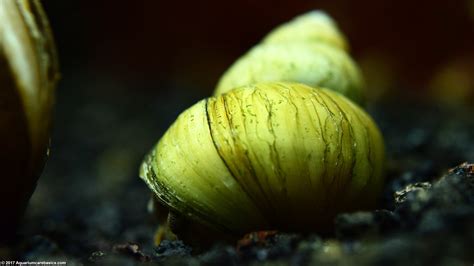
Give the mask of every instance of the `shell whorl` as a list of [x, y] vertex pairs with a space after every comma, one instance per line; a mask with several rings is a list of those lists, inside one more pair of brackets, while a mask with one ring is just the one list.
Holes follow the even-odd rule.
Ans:
[[344, 97], [327, 89], [313, 88], [302, 84], [274, 82], [245, 86], [224, 94], [201, 101], [182, 113], [153, 150], [144, 164], [142, 176], [163, 203], [191, 219], [231, 232], [243, 232], [259, 229], [272, 229], [309, 231], [327, 227], [337, 212], [367, 208], [373, 204], [381, 188], [384, 151], [382, 136], [371, 118], [360, 108]]

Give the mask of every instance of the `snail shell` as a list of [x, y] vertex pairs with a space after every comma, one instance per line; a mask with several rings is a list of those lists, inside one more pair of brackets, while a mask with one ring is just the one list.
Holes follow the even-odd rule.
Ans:
[[323, 231], [329, 228], [335, 215], [340, 212], [369, 208], [374, 205], [383, 183], [382, 173], [384, 157], [384, 147], [381, 134], [368, 114], [343, 96], [330, 90], [310, 87], [302, 84], [274, 82], [255, 84], [239, 88], [218, 96], [202, 100], [181, 114], [148, 156], [141, 168], [141, 176], [163, 204], [175, 212], [190, 219], [226, 232], [240, 233], [252, 230], [273, 229], [296, 231]]
[[363, 78], [356, 64], [347, 53], [347, 43], [344, 37], [330, 17], [321, 11], [313, 11], [298, 17], [289, 22], [278, 27], [267, 35], [260, 44], [258, 44], [247, 53], [236, 61], [223, 75], [217, 85], [214, 95], [224, 93], [234, 88], [259, 82], [282, 81], [303, 83], [313, 87], [324, 87], [339, 92], [359, 104], [364, 104]]
[[2, 148], [0, 155], [0, 166], [2, 173], [0, 180], [0, 211], [5, 218], [0, 220], [0, 241], [15, 232], [13, 229], [17, 224], [35, 187], [37, 179], [42, 169], [47, 153], [49, 142], [49, 133], [55, 86], [59, 78], [56, 51], [47, 19], [39, 0], [2, 0], [0, 4], [0, 144]]

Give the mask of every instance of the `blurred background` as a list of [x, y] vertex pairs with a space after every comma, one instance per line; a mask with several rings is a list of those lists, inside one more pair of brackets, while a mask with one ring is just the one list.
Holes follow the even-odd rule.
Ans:
[[[240, 1], [205, 0], [199, 1], [113, 0], [91, 1], [69, 0], [42, 0], [55, 36], [61, 64], [62, 78], [57, 89], [56, 109], [50, 157], [31, 201], [22, 231], [27, 240], [21, 248], [23, 259], [39, 258], [42, 254], [65, 255], [81, 259], [98, 250], [110, 250], [113, 244], [132, 241], [152, 248], [151, 237], [156, 225], [145, 209], [150, 193], [138, 176], [138, 170], [141, 160], [181, 111], [211, 94], [219, 77], [229, 66], [274, 27], [302, 13], [315, 9], [324, 9], [335, 19], [348, 38], [352, 54], [361, 67], [366, 78], [371, 100], [376, 103], [370, 110], [385, 135], [389, 157], [388, 177], [422, 181], [464, 161], [474, 161], [474, 150], [467, 148], [474, 135], [470, 113], [439, 112], [440, 107], [474, 106], [474, 0], [436, 1], [323, 0], [319, 1], [244, 0]], [[395, 102], [381, 108], [383, 102]]]
[[[401, 94], [414, 93], [421, 97], [432, 96], [429, 89], [439, 101], [467, 101], [466, 96], [471, 99], [474, 89], [474, 0], [444, 1], [389, 1], [363, 0], [357, 1], [339, 0], [289, 1], [251, 0], [228, 2], [215, 0], [193, 1], [157, 1], [145, 0], [130, 2], [125, 0], [77, 1], [44, 0], [44, 4], [56, 35], [64, 73], [74, 72], [79, 68], [86, 69], [95, 76], [108, 75], [136, 91], [146, 87], [160, 92], [170, 88], [163, 84], [170, 84], [196, 90], [198, 94], [206, 95], [210, 94], [219, 77], [232, 62], [255, 44], [274, 27], [304, 12], [314, 9], [323, 9], [333, 16], [348, 38], [352, 48], [352, 54], [361, 65], [375, 98], [389, 90], [405, 90]], [[442, 91], [450, 87], [449, 95]], [[453, 87], [457, 93], [453, 95]]]

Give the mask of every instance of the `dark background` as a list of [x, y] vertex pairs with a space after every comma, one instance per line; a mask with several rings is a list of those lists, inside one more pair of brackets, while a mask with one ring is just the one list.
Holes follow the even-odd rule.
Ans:
[[372, 88], [376, 88], [375, 96], [379, 96], [382, 90], [404, 88], [408, 90], [443, 90], [446, 85], [455, 82], [459, 83], [463, 96], [473, 89], [474, 49], [474, 0], [446, 1], [389, 1], [367, 0], [354, 1], [344, 0], [296, 1], [267, 0], [257, 1], [222, 1], [216, 0], [194, 1], [130, 1], [124, 0], [78, 1], [43, 0], [57, 39], [65, 80], [69, 73], [84, 68], [95, 76], [107, 75], [136, 91], [145, 87], [157, 91], [166, 90], [166, 84], [182, 85], [203, 95], [208, 95], [222, 73], [233, 61], [261, 39], [268, 32], [277, 25], [311, 9], [323, 9], [333, 16], [350, 41], [353, 55], [361, 65]]
[[474, 0], [446, 1], [383, 1], [369, 0], [277, 1], [273, 0], [245, 1], [152, 1], [106, 0], [102, 1], [60, 0], [42, 0], [55, 36], [60, 58], [62, 77], [57, 92], [50, 156], [31, 201], [21, 230], [17, 252], [23, 260], [64, 258], [85, 262], [97, 251], [112, 252], [114, 245], [130, 242], [137, 243], [151, 255], [153, 246], [152, 237], [157, 224], [145, 210], [151, 193], [138, 177], [138, 168], [144, 156], [181, 112], [199, 100], [210, 95], [219, 77], [233, 61], [255, 44], [271, 29], [295, 16], [313, 9], [323, 9], [333, 16], [350, 42], [352, 54], [363, 70], [368, 84], [369, 96], [373, 102], [369, 110], [385, 135], [388, 156], [387, 195], [391, 196], [393, 184], [430, 180], [464, 161], [474, 161], [472, 111], [466, 113], [466, 106], [474, 106]]

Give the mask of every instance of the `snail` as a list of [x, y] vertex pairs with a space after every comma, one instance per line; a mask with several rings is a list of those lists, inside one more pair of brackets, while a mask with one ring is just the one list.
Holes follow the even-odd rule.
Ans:
[[155, 194], [155, 209], [162, 223], [154, 242], [159, 243], [163, 237], [191, 240], [198, 238], [198, 245], [204, 239], [227, 238], [255, 230], [275, 230], [305, 232], [326, 232], [331, 229], [333, 218], [340, 212], [373, 208], [383, 185], [384, 147], [382, 135], [368, 114], [359, 106], [364, 104], [363, 80], [357, 66], [349, 56], [347, 42], [330, 17], [323, 12], [313, 11], [280, 26], [268, 34], [261, 42], [231, 66], [220, 79], [212, 97], [202, 100], [182, 113], [146, 157], [140, 168], [140, 176]]
[[291, 21], [278, 27], [267, 35], [263, 40], [235, 62], [221, 77], [216, 87], [214, 95], [226, 92], [234, 88], [258, 82], [279, 81], [297, 82], [306, 84], [313, 87], [324, 87], [339, 92], [359, 104], [364, 104], [363, 78], [358, 67], [348, 54], [348, 48], [347, 41], [334, 22], [327, 14], [321, 11], [313, 11], [295, 18]]
[[59, 77], [57, 56], [49, 24], [39, 0], [11, 0], [1, 1], [0, 8], [0, 139], [2, 150], [0, 154], [0, 166], [2, 173], [0, 180], [0, 211], [4, 217], [0, 221], [0, 240], [5, 240], [13, 234], [21, 216], [33, 191], [47, 155], [49, 140], [49, 132], [55, 87]]
[[199, 101], [180, 115], [145, 159], [141, 167], [140, 176], [154, 193], [160, 203], [173, 213], [224, 234], [237, 235], [254, 230], [274, 230], [308, 232], [321, 232], [329, 230], [336, 213], [370, 208], [374, 206], [383, 184], [384, 147], [382, 135], [368, 114], [356, 104], [340, 94], [329, 89], [308, 86], [300, 83], [276, 82], [265, 82], [243, 86], [222, 94]]

